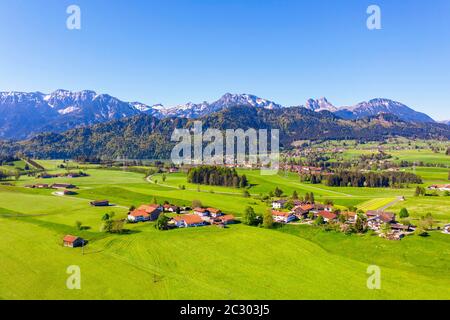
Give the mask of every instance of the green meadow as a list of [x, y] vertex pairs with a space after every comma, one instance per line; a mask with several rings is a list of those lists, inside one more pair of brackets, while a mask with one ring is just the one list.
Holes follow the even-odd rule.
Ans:
[[[117, 170], [106, 170], [90, 167], [85, 171], [91, 176], [80, 178], [36, 179], [24, 176], [12, 186], [0, 184], [0, 257], [0, 299], [450, 299], [450, 236], [437, 232], [431, 232], [429, 237], [409, 236], [400, 242], [388, 241], [370, 234], [360, 236], [329, 232], [311, 226], [291, 225], [271, 230], [239, 224], [223, 229], [212, 226], [199, 228], [157, 231], [152, 223], [126, 224], [129, 233], [120, 235], [106, 234], [100, 231], [102, 215], [113, 210], [118, 218], [126, 217], [128, 206], [152, 202], [154, 197], [159, 202], [167, 201], [180, 205], [190, 205], [195, 198], [207, 206], [214, 206], [239, 217], [248, 205], [260, 213], [267, 211], [267, 204], [257, 198], [279, 186], [288, 196], [295, 190], [301, 195], [313, 191], [318, 201], [329, 199], [341, 207], [353, 205], [367, 209], [377, 209], [404, 195], [406, 200], [388, 209], [395, 212], [406, 206], [415, 219], [429, 212], [441, 223], [450, 223], [450, 197], [413, 197], [415, 185], [404, 189], [337, 188], [301, 183], [295, 174], [281, 172], [274, 176], [261, 176], [258, 170], [243, 170], [252, 186], [249, 190], [252, 196], [246, 199], [240, 189], [191, 185], [183, 173], [167, 174], [165, 179], [158, 173], [147, 180], [143, 174]], [[79, 187], [75, 196], [55, 196], [52, 190], [40, 190], [23, 188], [29, 183], [73, 183]], [[79, 266], [81, 271], [81, 290], [69, 290], [66, 285], [67, 268], [72, 265]], [[62, 247], [62, 237], [67, 234], [75, 234], [90, 241], [84, 250]], [[381, 268], [381, 290], [367, 289], [367, 269], [372, 264]], [[425, 183], [446, 181], [445, 171], [431, 168], [417, 168], [424, 176]], [[108, 199], [114, 206], [106, 208], [89, 207], [89, 200]], [[50, 172], [58, 172], [61, 161], [39, 161]], [[80, 231], [75, 228], [75, 221], [81, 221], [84, 228]]]

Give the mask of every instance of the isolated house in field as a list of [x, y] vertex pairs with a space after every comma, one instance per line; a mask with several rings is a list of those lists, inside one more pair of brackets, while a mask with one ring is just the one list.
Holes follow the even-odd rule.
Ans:
[[273, 218], [275, 222], [284, 223], [288, 223], [295, 220], [296, 218], [296, 217], [293, 212], [282, 212], [274, 210], [273, 209], [272, 214]]
[[196, 227], [203, 226], [206, 224], [205, 223], [201, 217], [197, 215], [193, 214], [185, 214], [187, 215], [183, 215], [175, 216], [172, 220], [177, 227], [181, 228]]
[[282, 200], [277, 200], [272, 202], [272, 208], [275, 209], [282, 209], [287, 202], [287, 200], [281, 199]]
[[96, 207], [106, 207], [110, 205], [108, 200], [98, 200], [90, 202], [90, 205]]
[[81, 238], [76, 236], [70, 235], [66, 235], [63, 239], [63, 246], [72, 248], [84, 246], [84, 240]]
[[215, 218], [220, 216], [223, 215], [223, 214], [220, 209], [212, 208], [207, 208], [206, 210], [208, 211], [211, 217]]
[[325, 222], [328, 222], [336, 220], [337, 216], [337, 215], [331, 212], [327, 211], [321, 211], [317, 213], [317, 216], [322, 216]]

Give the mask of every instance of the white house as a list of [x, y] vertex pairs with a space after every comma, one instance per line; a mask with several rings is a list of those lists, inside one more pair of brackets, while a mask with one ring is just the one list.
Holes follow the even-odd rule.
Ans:
[[444, 226], [444, 228], [443, 233], [448, 234], [450, 234], [450, 224], [448, 224]]
[[194, 227], [203, 226], [206, 224], [205, 223], [201, 217], [197, 215], [193, 214], [186, 214], [188, 215], [183, 215], [175, 216], [172, 220], [177, 227], [181, 228]]
[[286, 223], [288, 223], [295, 220], [296, 218], [295, 214], [292, 212], [285, 212], [275, 211], [276, 210], [272, 211], [272, 215], [275, 222]]
[[272, 202], [272, 208], [275, 209], [282, 209], [286, 203], [288, 201], [286, 200], [277, 200]]

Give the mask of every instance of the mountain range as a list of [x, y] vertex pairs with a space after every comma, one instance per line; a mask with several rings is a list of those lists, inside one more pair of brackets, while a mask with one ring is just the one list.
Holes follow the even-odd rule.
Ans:
[[[233, 106], [198, 118], [203, 122], [203, 129], [212, 128], [218, 129], [223, 131], [227, 129], [280, 129], [280, 147], [289, 148], [294, 142], [306, 140], [345, 139], [357, 139], [363, 141], [381, 140], [388, 137], [404, 136], [413, 138], [436, 139], [450, 139], [450, 127], [444, 124], [424, 122], [406, 122], [391, 114], [381, 114], [357, 120], [344, 120], [329, 111], [318, 112], [302, 107], [296, 107], [275, 109], [257, 108], [249, 106]], [[136, 159], [168, 159], [175, 142], [171, 142], [171, 136], [175, 128], [184, 128], [191, 129], [195, 120], [181, 117], [173, 117], [159, 118], [146, 114], [141, 114], [136, 116], [69, 130], [62, 133], [42, 133], [28, 140], [16, 142], [12, 141], [0, 141], [0, 156], [5, 155], [10, 156], [19, 153], [38, 158], [52, 158], [56, 159], [81, 157], [111, 159], [121, 158]]]
[[[139, 102], [125, 102], [107, 94], [98, 94], [91, 90], [76, 92], [59, 89], [52, 93], [46, 94], [39, 92], [28, 93], [22, 92], [0, 92], [0, 139], [6, 139], [19, 140], [28, 139], [42, 132], [52, 132], [59, 133], [75, 128], [83, 127], [144, 114], [153, 116], [159, 119], [172, 118], [178, 118], [197, 119], [236, 106], [279, 111], [285, 109], [285, 107], [272, 101], [248, 94], [225, 94], [218, 100], [213, 102], [189, 103], [172, 107], [165, 107], [161, 104], [149, 105]], [[433, 119], [425, 114], [418, 112], [399, 102], [387, 99], [375, 99], [352, 106], [346, 107], [336, 107], [325, 98], [311, 99], [299, 107], [319, 113], [324, 111], [331, 112], [340, 118], [347, 120], [356, 120], [381, 114], [393, 114], [401, 120], [412, 122], [425, 122], [436, 123]]]

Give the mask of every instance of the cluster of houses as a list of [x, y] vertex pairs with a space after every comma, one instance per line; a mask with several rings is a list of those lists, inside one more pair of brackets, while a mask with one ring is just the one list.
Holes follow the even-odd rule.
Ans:
[[450, 184], [446, 184], [444, 185], [432, 185], [427, 188], [430, 190], [447, 191], [450, 191]]
[[[316, 220], [320, 215], [325, 223], [336, 222], [339, 220], [339, 216], [344, 216], [346, 224], [355, 224], [358, 216], [356, 212], [343, 212], [335, 211], [333, 207], [334, 206], [317, 203], [313, 203], [297, 201], [293, 201], [294, 207], [290, 210], [282, 210], [288, 201], [286, 200], [277, 200], [272, 203], [272, 215], [275, 222], [284, 223], [289, 223], [297, 220], [308, 221]], [[415, 227], [400, 224], [396, 220], [396, 216], [394, 213], [381, 211], [367, 211], [365, 214], [367, 218], [367, 227], [376, 232], [380, 232], [384, 224], [389, 224], [391, 231], [389, 238], [392, 239], [401, 239], [405, 234], [414, 231]]]
[[191, 208], [181, 208], [177, 206], [169, 204], [162, 205], [156, 204], [145, 204], [128, 213], [128, 222], [140, 222], [153, 221], [157, 220], [160, 214], [164, 212], [169, 213], [177, 213], [171, 219], [169, 223], [169, 227], [178, 228], [196, 227], [208, 225], [215, 225], [224, 226], [235, 222], [235, 219], [233, 215], [227, 215], [222, 213], [220, 209], [212, 208], [195, 208], [192, 210], [188, 210]]
[[297, 200], [293, 201], [294, 206], [291, 210], [287, 211], [281, 211], [289, 201], [283, 199], [272, 202], [272, 213], [274, 221], [282, 223], [288, 223], [299, 219], [303, 220], [305, 219], [309, 219], [309, 216], [313, 215], [314, 219], [322, 216], [325, 222], [331, 221], [336, 219], [337, 215], [333, 211], [333, 206], [316, 203], [305, 202]]

